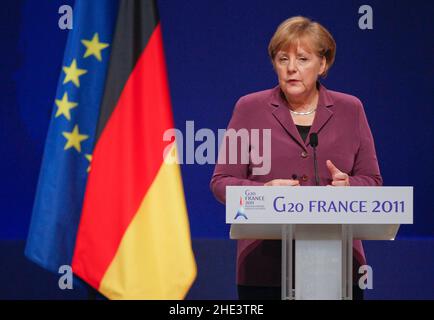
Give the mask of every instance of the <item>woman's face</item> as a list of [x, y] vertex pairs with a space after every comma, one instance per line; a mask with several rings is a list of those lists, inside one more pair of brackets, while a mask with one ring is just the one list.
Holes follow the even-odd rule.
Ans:
[[300, 43], [296, 46], [292, 46], [288, 51], [279, 50], [274, 59], [274, 66], [278, 77], [280, 88], [288, 99], [293, 99], [298, 100], [309, 97], [310, 93], [314, 90], [318, 76], [324, 72], [326, 67], [326, 61], [325, 57], [320, 58], [311, 50], [309, 46]]

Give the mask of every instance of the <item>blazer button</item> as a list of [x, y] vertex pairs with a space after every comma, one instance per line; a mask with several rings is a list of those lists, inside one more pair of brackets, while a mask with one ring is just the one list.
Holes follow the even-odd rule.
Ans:
[[308, 156], [307, 152], [303, 151], [301, 154], [302, 159], [303, 158], [307, 158]]
[[308, 176], [304, 174], [301, 178], [302, 180], [302, 181], [306, 182], [308, 180]]

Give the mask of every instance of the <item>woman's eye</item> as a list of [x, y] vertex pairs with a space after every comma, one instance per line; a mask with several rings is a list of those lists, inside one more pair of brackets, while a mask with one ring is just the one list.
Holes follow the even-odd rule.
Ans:
[[299, 60], [303, 61], [307, 61], [308, 59], [304, 57], [299, 57]]

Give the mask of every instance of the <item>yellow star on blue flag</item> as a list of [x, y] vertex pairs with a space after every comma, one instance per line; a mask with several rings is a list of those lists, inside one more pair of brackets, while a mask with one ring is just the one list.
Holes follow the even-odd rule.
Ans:
[[88, 72], [87, 70], [78, 68], [76, 59], [74, 59], [69, 67], [65, 66], [63, 67], [63, 71], [66, 73], [65, 78], [63, 82], [63, 84], [65, 84], [71, 81], [73, 82], [76, 87], [80, 87], [80, 81], [79, 77], [87, 73]]
[[78, 103], [73, 102], [68, 100], [68, 94], [69, 93], [65, 92], [61, 100], [57, 99], [56, 98], [55, 103], [58, 108], [55, 116], [56, 118], [62, 115], [68, 120], [71, 120], [70, 110], [78, 106]]
[[86, 51], [84, 55], [84, 59], [92, 55], [99, 61], [101, 61], [102, 60], [101, 51], [109, 46], [109, 44], [107, 43], [100, 42], [98, 33], [95, 33], [92, 39], [93, 40], [83, 40], [81, 41], [86, 48]]

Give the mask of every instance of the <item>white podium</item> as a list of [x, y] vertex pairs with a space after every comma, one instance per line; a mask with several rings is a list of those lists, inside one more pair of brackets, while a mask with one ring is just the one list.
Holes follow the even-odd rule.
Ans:
[[[352, 280], [353, 239], [368, 240], [391, 240], [395, 238], [400, 224], [413, 224], [413, 187], [226, 187], [226, 222], [231, 224], [230, 239], [282, 239], [282, 300], [322, 299], [327, 300], [352, 299]], [[293, 270], [293, 253], [295, 249], [295, 270]], [[293, 272], [295, 276], [295, 283], [293, 284]]]

